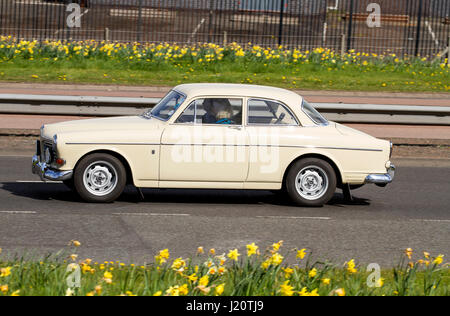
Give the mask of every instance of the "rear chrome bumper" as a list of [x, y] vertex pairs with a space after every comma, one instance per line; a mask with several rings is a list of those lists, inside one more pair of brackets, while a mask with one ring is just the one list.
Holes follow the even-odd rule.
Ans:
[[32, 173], [37, 175], [44, 181], [48, 180], [53, 181], [62, 181], [71, 179], [73, 175], [73, 170], [64, 171], [60, 171], [52, 169], [45, 163], [40, 161], [40, 160], [39, 156], [35, 155], [32, 159]]
[[394, 165], [390, 165], [390, 166], [387, 171], [389, 172], [385, 174], [371, 174], [366, 177], [365, 182], [366, 184], [371, 183], [375, 184], [379, 186], [385, 186], [393, 181], [395, 174], [395, 169], [396, 169]]

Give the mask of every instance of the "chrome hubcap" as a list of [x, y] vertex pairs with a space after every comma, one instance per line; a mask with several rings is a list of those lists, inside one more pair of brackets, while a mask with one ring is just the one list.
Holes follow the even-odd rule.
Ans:
[[302, 197], [308, 200], [315, 200], [321, 198], [326, 192], [328, 188], [328, 178], [324, 170], [319, 167], [315, 166], [309, 166], [302, 169], [298, 174], [295, 181], [297, 191], [300, 195]]
[[85, 171], [83, 176], [83, 180], [85, 188], [92, 194], [98, 196], [103, 196], [108, 194], [112, 192], [115, 188], [117, 184], [117, 173], [114, 167], [110, 163], [103, 161], [95, 162], [88, 166]]

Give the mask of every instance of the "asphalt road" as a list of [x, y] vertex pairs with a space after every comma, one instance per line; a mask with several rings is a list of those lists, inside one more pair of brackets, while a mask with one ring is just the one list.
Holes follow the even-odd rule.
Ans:
[[[314, 253], [315, 258], [328, 259], [336, 263], [343, 263], [353, 258], [362, 263], [377, 263], [386, 267], [397, 263], [405, 248], [411, 247], [418, 252], [427, 251], [435, 255], [442, 254], [450, 256], [450, 169], [448, 164], [425, 167], [400, 162], [394, 183], [385, 188], [366, 186], [354, 192], [356, 199], [353, 203], [344, 202], [342, 194], [337, 193], [331, 202], [323, 208], [303, 208], [290, 205], [285, 199], [266, 191], [180, 190], [144, 190], [145, 198], [143, 202], [134, 187], [129, 187], [119, 201], [112, 204], [88, 204], [81, 201], [62, 184], [41, 183], [30, 173], [30, 159], [21, 157], [0, 157], [0, 246], [3, 250], [3, 255], [17, 253], [38, 256], [64, 249], [70, 240], [79, 240], [83, 244], [79, 251], [80, 257], [107, 260], [142, 263], [151, 261], [159, 249], [169, 248], [172, 258], [181, 256], [185, 257], [194, 255], [198, 246], [202, 246], [206, 249], [215, 248], [219, 255], [237, 247], [244, 254], [246, 244], [254, 242], [264, 249], [274, 242], [285, 240], [284, 250], [307, 248]], [[294, 261], [294, 255], [288, 255], [287, 260]]]

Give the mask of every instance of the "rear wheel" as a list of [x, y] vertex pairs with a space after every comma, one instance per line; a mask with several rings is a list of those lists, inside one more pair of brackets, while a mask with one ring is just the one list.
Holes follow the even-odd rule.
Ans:
[[101, 202], [105, 203], [115, 201], [122, 193], [126, 184], [126, 171], [122, 163], [116, 158], [108, 154], [93, 154], [86, 157], [78, 164], [74, 174], [74, 186], [81, 198], [88, 202]]
[[296, 204], [304, 206], [322, 206], [328, 202], [333, 196], [336, 190], [337, 180], [335, 172], [332, 166], [327, 162], [323, 160], [315, 158], [305, 158], [295, 163], [288, 172], [286, 179], [286, 188], [290, 197]]

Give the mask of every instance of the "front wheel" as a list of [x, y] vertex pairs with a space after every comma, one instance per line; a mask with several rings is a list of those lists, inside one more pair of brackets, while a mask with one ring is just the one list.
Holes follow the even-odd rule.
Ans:
[[74, 177], [74, 185], [76, 190], [82, 199], [88, 202], [96, 202], [105, 203], [112, 202], [118, 198], [122, 193], [126, 184], [126, 171], [120, 160], [108, 154], [93, 154], [86, 157], [79, 163], [75, 170]]
[[336, 190], [337, 182], [335, 171], [329, 163], [323, 160], [315, 158], [305, 158], [295, 163], [288, 172], [286, 179], [286, 188], [289, 195], [296, 204], [304, 206], [322, 206], [328, 202], [333, 196]]

